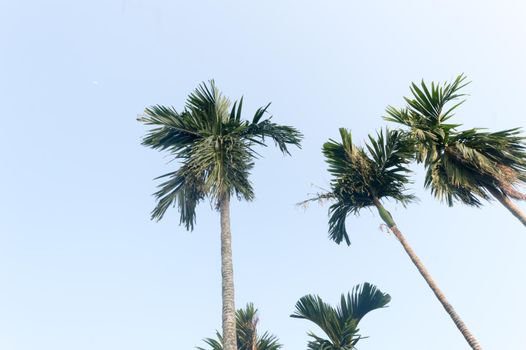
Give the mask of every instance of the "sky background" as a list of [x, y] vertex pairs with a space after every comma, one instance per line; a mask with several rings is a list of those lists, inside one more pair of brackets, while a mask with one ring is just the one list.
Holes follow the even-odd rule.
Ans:
[[[0, 0], [0, 100], [2, 105], [0, 139], [2, 167], [0, 185], [0, 349], [11, 350], [159, 350], [192, 349], [221, 327], [219, 217], [206, 203], [199, 207], [196, 231], [189, 233], [179, 226], [175, 209], [160, 224], [149, 220], [156, 183], [152, 179], [177, 167], [167, 156], [139, 145], [146, 129], [135, 120], [147, 105], [164, 104], [182, 108], [187, 95], [201, 82], [212, 78], [231, 100], [245, 96], [245, 117], [251, 118], [256, 108], [272, 101], [270, 109], [276, 122], [293, 125], [305, 133], [303, 148], [284, 158], [274, 146], [263, 150], [251, 177], [256, 193], [254, 203], [232, 203], [232, 227], [237, 307], [253, 301], [260, 310], [261, 328], [277, 335], [287, 349], [305, 349], [309, 330], [318, 331], [311, 322], [289, 318], [299, 297], [312, 292], [332, 303], [358, 283], [369, 281], [392, 296], [391, 307], [371, 313], [361, 323], [361, 333], [370, 337], [359, 343], [360, 350], [467, 349], [466, 343], [393, 236], [379, 230], [381, 219], [369, 210], [347, 220], [352, 246], [338, 246], [327, 238], [327, 206], [302, 209], [294, 205], [330, 183], [320, 148], [328, 138], [338, 136], [337, 127], [350, 128], [357, 143], [385, 124], [381, 118], [387, 105], [402, 106], [410, 81], [450, 80], [463, 71], [472, 82], [465, 90], [471, 95], [453, 120], [466, 126], [496, 129], [525, 126], [526, 37], [526, 5], [520, 1], [261, 1], [163, 1], [159, 0], [49, 1]], [[410, 188], [421, 200], [405, 209], [393, 203], [386, 203], [404, 233], [460, 315], [485, 349], [518, 349], [524, 347], [526, 231], [498, 202], [477, 209], [459, 206], [452, 209], [434, 200], [422, 187], [422, 167], [416, 166], [415, 182]]]

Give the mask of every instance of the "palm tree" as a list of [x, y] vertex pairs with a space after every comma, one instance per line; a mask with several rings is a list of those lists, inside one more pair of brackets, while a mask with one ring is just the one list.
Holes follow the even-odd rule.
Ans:
[[[259, 320], [257, 315], [258, 311], [251, 302], [243, 309], [238, 309], [236, 313], [237, 339], [237, 344], [238, 350], [278, 350], [282, 348], [277, 337], [266, 332], [263, 335], [259, 336], [257, 332], [257, 327]], [[223, 350], [223, 338], [219, 332], [216, 332], [216, 339], [210, 338], [203, 339], [205, 343], [210, 346], [210, 350]], [[197, 347], [198, 350], [206, 350], [205, 348]]]
[[293, 127], [279, 125], [264, 117], [270, 104], [257, 110], [251, 121], [241, 119], [242, 105], [243, 99], [233, 104], [219, 92], [212, 80], [208, 86], [203, 83], [188, 97], [185, 108], [179, 113], [175, 108], [158, 105], [146, 109], [139, 121], [154, 127], [143, 139], [143, 145], [162, 151], [166, 151], [180, 162], [180, 168], [157, 178], [164, 180], [154, 194], [158, 202], [151, 215], [152, 219], [159, 221], [170, 206], [177, 206], [180, 213], [180, 223], [192, 231], [196, 220], [196, 206], [207, 197], [220, 213], [221, 239], [222, 306], [223, 333], [225, 350], [236, 350], [236, 331], [230, 221], [230, 201], [232, 196], [249, 201], [255, 197], [249, 176], [258, 155], [254, 149], [255, 146], [265, 146], [266, 139], [272, 139], [284, 154], [289, 154], [288, 145], [300, 146], [301, 134]]
[[441, 85], [432, 83], [430, 88], [422, 81], [420, 87], [413, 83], [411, 87], [412, 98], [405, 98], [407, 107], [400, 109], [389, 106], [386, 111], [388, 115], [385, 119], [409, 127], [409, 133], [415, 141], [416, 160], [426, 166], [425, 187], [431, 189], [432, 194], [440, 200], [445, 200], [450, 207], [457, 201], [473, 206], [481, 206], [481, 200], [497, 199], [501, 203], [526, 226], [526, 216], [512, 200], [526, 200], [526, 195], [520, 192], [517, 186], [526, 184], [526, 149], [525, 138], [521, 136], [519, 128], [493, 132], [487, 132], [477, 129], [457, 131], [460, 124], [445, 123], [453, 116], [453, 112], [464, 102], [460, 90], [467, 85], [465, 76], [460, 75], [451, 83]]
[[365, 149], [353, 145], [351, 133], [342, 127], [340, 131], [342, 142], [331, 140], [323, 145], [323, 152], [329, 165], [329, 171], [332, 176], [330, 192], [309, 200], [329, 199], [335, 202], [329, 207], [329, 238], [340, 244], [343, 240], [350, 246], [350, 240], [345, 225], [346, 218], [350, 214], [358, 214], [362, 208], [376, 207], [380, 216], [402, 245], [404, 249], [457, 327], [473, 349], [482, 349], [477, 341], [448, 301], [416, 254], [398, 228], [393, 218], [383, 205], [382, 200], [391, 198], [405, 206], [416, 198], [412, 195], [405, 193], [405, 187], [409, 182], [407, 165], [413, 157], [413, 144], [406, 134], [398, 130], [389, 130], [378, 132], [376, 139], [369, 135], [369, 143]]
[[350, 350], [354, 349], [357, 342], [363, 338], [359, 333], [358, 325], [361, 319], [369, 312], [384, 307], [390, 302], [391, 298], [388, 294], [384, 294], [374, 286], [368, 283], [362, 285], [358, 285], [353, 288], [352, 292], [341, 296], [340, 304], [336, 309], [324, 302], [319, 296], [311, 295], [306, 295], [299, 300], [296, 305], [296, 312], [290, 316], [295, 318], [306, 319], [316, 324], [326, 335], [328, 339], [322, 338], [311, 332], [307, 334], [314, 339], [308, 343], [308, 350]]

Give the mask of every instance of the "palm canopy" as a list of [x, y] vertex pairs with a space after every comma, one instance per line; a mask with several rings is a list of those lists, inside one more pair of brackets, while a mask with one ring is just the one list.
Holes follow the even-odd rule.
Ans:
[[445, 201], [451, 206], [457, 200], [466, 204], [477, 206], [481, 205], [480, 199], [489, 199], [492, 192], [518, 199], [526, 199], [524, 195], [517, 190], [517, 185], [526, 183], [526, 151], [525, 138], [520, 135], [521, 130], [517, 128], [494, 132], [488, 132], [476, 128], [463, 131], [456, 130], [462, 124], [452, 124], [446, 122], [454, 116], [454, 112], [465, 100], [460, 99], [465, 95], [459, 91], [468, 84], [464, 75], [460, 75], [451, 83], [438, 84], [432, 83], [429, 88], [423, 80], [419, 86], [413, 83], [410, 89], [413, 97], [405, 97], [406, 107], [399, 109], [389, 106], [386, 111], [386, 120], [409, 127], [408, 133], [414, 140], [416, 160], [426, 165], [425, 185], [438, 198]]
[[[257, 315], [258, 311], [252, 303], [248, 303], [244, 309], [238, 309], [236, 313], [237, 346], [238, 350], [278, 350], [282, 347], [277, 337], [266, 332], [260, 336], [257, 332], [257, 327], [259, 320]], [[223, 340], [220, 333], [216, 331], [216, 339], [210, 338], [204, 339], [204, 342], [209, 346], [211, 350], [223, 350]], [[206, 350], [205, 348], [197, 347], [198, 350]]]
[[330, 193], [320, 196], [320, 198], [329, 198], [336, 201], [329, 207], [329, 237], [338, 244], [345, 240], [349, 246], [350, 242], [345, 226], [346, 217], [350, 214], [357, 214], [363, 208], [377, 205], [376, 201], [386, 198], [391, 198], [405, 205], [416, 198], [412, 194], [405, 193], [405, 187], [409, 182], [408, 175], [410, 171], [406, 166], [412, 158], [412, 145], [402, 131], [388, 129], [377, 133], [376, 137], [370, 136], [365, 148], [359, 147], [353, 144], [351, 132], [341, 127], [340, 132], [341, 142], [330, 140], [323, 145], [323, 153], [329, 166], [328, 170], [332, 176]]
[[311, 332], [308, 335], [314, 339], [308, 343], [308, 350], [350, 350], [354, 349], [357, 342], [364, 337], [358, 335], [359, 329], [357, 328], [361, 319], [368, 313], [374, 310], [385, 307], [390, 301], [391, 297], [387, 294], [383, 293], [375, 286], [365, 282], [364, 284], [355, 286], [351, 292], [346, 295], [341, 294], [340, 304], [335, 308], [324, 302], [319, 296], [311, 295], [307, 295], [303, 297], [297, 302], [295, 313], [291, 317], [309, 320], [317, 325], [326, 335], [327, 339], [318, 336]]
[[185, 108], [179, 112], [174, 108], [158, 105], [146, 109], [139, 121], [153, 127], [144, 138], [142, 144], [157, 150], [167, 151], [182, 164], [177, 170], [158, 177], [163, 180], [154, 196], [158, 202], [152, 213], [152, 219], [160, 220], [170, 206], [177, 205], [180, 212], [180, 222], [189, 230], [193, 229], [195, 221], [195, 209], [198, 203], [208, 197], [217, 205], [224, 196], [236, 195], [239, 199], [252, 200], [255, 194], [248, 176], [254, 165], [254, 159], [258, 157], [255, 146], [266, 146], [265, 142], [267, 138], [272, 140], [284, 154], [289, 154], [288, 145], [300, 146], [302, 134], [293, 127], [272, 123], [271, 117], [265, 118], [269, 104], [258, 109], [250, 121], [241, 119], [243, 99], [233, 104], [221, 94], [214, 82], [210, 81], [209, 85], [203, 83], [188, 97]]

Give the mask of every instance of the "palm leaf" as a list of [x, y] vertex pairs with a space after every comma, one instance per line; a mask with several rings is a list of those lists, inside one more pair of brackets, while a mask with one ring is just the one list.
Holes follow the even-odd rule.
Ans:
[[[278, 350], [282, 348], [277, 337], [265, 331], [260, 337], [257, 331], [257, 327], [259, 320], [257, 315], [258, 311], [252, 303], [248, 303], [243, 309], [238, 309], [236, 312], [237, 350]], [[221, 334], [216, 331], [216, 339], [210, 338], [206, 338], [202, 340], [211, 348], [207, 349], [197, 347], [198, 350], [223, 350], [223, 343]]]
[[354, 349], [357, 342], [364, 337], [358, 334], [358, 325], [361, 319], [368, 313], [373, 310], [385, 307], [391, 300], [390, 296], [379, 291], [378, 288], [368, 283], [355, 286], [351, 292], [346, 295], [342, 295], [339, 306], [335, 308], [324, 302], [319, 296], [311, 295], [307, 295], [301, 298], [296, 304], [295, 311], [290, 317], [309, 320], [318, 326], [325, 334], [328, 338], [323, 338], [311, 332], [307, 334], [313, 339], [308, 342], [308, 349], [315, 350], [350, 350]]

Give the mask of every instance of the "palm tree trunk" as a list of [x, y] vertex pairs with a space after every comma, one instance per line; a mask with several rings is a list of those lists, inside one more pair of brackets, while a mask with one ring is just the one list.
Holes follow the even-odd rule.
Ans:
[[442, 305], [464, 337], [471, 347], [476, 350], [483, 349], [478, 342], [468, 329], [467, 327], [460, 317], [456, 312], [453, 307], [448, 301], [433, 279], [428, 271], [420, 260], [398, 228], [395, 224], [394, 226], [390, 227], [396, 237], [400, 242], [404, 249], [419, 271]]
[[236, 314], [234, 296], [233, 263], [232, 258], [230, 219], [230, 199], [228, 194], [222, 197], [220, 201], [221, 242], [221, 263], [222, 285], [222, 316], [223, 338], [223, 350], [237, 350], [236, 325]]
[[525, 226], [526, 226], [526, 214], [523, 212], [521, 210], [509, 197], [503, 194], [497, 190], [492, 189], [488, 189], [489, 192], [505, 207]]
[[380, 215], [384, 221], [392, 231], [401, 244], [408, 255], [437, 298], [462, 334], [472, 349], [477, 350], [483, 349], [476, 339], [471, 333], [460, 317], [456, 312], [451, 304], [447, 300], [445, 296], [433, 279], [430, 274], [400, 231], [397, 227], [391, 215], [382, 205], [376, 198], [374, 201]]

